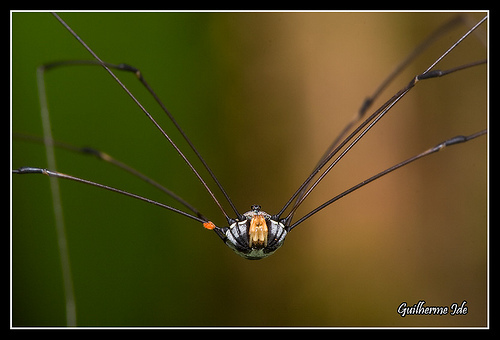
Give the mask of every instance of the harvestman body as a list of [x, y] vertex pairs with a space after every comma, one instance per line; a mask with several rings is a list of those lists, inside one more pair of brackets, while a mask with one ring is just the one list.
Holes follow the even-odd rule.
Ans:
[[[395, 165], [369, 178], [325, 202], [296, 221], [292, 222], [294, 214], [300, 205], [327, 174], [360, 139], [404, 96], [421, 80], [439, 77], [467, 68], [486, 63], [486, 60], [476, 61], [447, 70], [438, 70], [433, 67], [481, 24], [485, 21], [487, 16], [469, 30], [424, 72], [416, 76], [403, 88], [372, 114], [361, 122], [348, 136], [347, 134], [355, 124], [362, 120], [373, 101], [392, 78], [431, 42], [434, 38], [460, 22], [459, 17], [444, 25], [416, 49], [388, 78], [377, 92], [366, 100], [359, 112], [358, 117], [349, 124], [332, 144], [309, 176], [277, 214], [271, 215], [261, 210], [259, 205], [252, 206], [250, 211], [240, 214], [213, 173], [167, 109], [146, 82], [138, 69], [124, 64], [116, 65], [103, 62], [78, 36], [61, 18], [56, 15], [56, 17], [94, 57], [94, 61], [72, 61], [49, 64], [42, 67], [39, 73], [41, 81], [39, 81], [41, 97], [45, 96], [43, 85], [43, 73], [50, 68], [68, 65], [92, 64], [103, 66], [135, 102], [177, 151], [207, 190], [226, 218], [228, 227], [218, 227], [185, 201], [167, 189], [127, 166], [112, 159], [109, 155], [93, 149], [77, 149], [76, 151], [93, 155], [106, 161], [111, 162], [158, 187], [191, 210], [192, 214], [183, 211], [147, 198], [104, 185], [50, 170], [30, 167], [23, 167], [12, 171], [16, 174], [29, 174], [36, 173], [43, 174], [56, 178], [63, 178], [96, 186], [160, 206], [202, 223], [206, 229], [212, 230], [232, 249], [241, 256], [248, 259], [259, 259], [269, 256], [282, 246], [288, 233], [299, 224], [327, 206], [363, 186], [387, 174], [416, 160], [441, 150], [445, 147], [465, 142], [485, 134], [485, 130], [466, 136], [455, 136], [417, 155]], [[133, 72], [148, 90], [176, 126], [209, 173], [234, 211], [236, 218], [229, 217], [205, 182], [177, 146], [156, 122], [150, 114], [114, 74], [110, 69]], [[47, 133], [44, 140], [48, 147], [59, 146]], [[286, 216], [282, 215], [289, 207], [291, 211]]]

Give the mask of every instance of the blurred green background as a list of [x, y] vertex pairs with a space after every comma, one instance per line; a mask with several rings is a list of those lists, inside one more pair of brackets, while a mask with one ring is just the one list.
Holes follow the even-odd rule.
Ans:
[[[245, 261], [222, 244], [218, 237], [193, 221], [145, 203], [77, 183], [60, 181], [79, 326], [485, 326], [487, 318], [487, 255], [486, 136], [464, 145], [457, 146], [393, 173], [332, 205], [295, 229], [277, 253], [261, 261]], [[357, 111], [362, 102], [415, 45], [454, 14], [446, 13], [64, 13], [60, 15], [103, 60], [114, 63], [124, 62], [138, 67], [194, 142], [243, 213], [256, 203], [270, 214], [276, 213], [308, 174], [328, 144]], [[61, 141], [100, 149], [136, 168], [178, 193], [220, 226], [225, 219], [180, 158], [114, 81], [100, 67], [70, 67], [51, 71], [46, 77], [54, 138]], [[337, 167], [299, 210], [297, 217], [358, 182], [451, 136], [475, 132], [486, 127], [486, 66], [481, 66], [443, 79], [421, 82]], [[13, 176], [12, 181], [12, 322], [13, 326], [61, 326], [65, 324], [64, 297], [48, 178], [41, 176]], [[42, 132], [36, 88], [35, 67], [48, 62], [91, 57], [49, 13], [12, 13], [12, 131], [41, 136]], [[169, 204], [179, 206], [156, 190], [106, 163], [58, 149], [56, 154], [59, 171], [127, 190]], [[422, 299], [429, 305], [449, 305], [467, 300], [467, 316], [399, 316], [395, 310], [403, 300], [412, 305]], [[423, 70], [466, 29], [462, 26], [445, 36], [392, 85], [379, 104]], [[12, 140], [12, 166], [46, 166], [44, 146], [16, 139]], [[167, 119], [131, 74], [118, 74], [182, 148], [188, 150]], [[486, 47], [474, 37], [443, 62], [442, 69], [486, 57]]]

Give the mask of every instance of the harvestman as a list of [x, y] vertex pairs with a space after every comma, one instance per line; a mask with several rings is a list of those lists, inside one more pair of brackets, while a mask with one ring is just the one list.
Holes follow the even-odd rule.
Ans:
[[[413, 77], [409, 83], [388, 100], [372, 114], [364, 118], [372, 103], [399, 72], [439, 36], [463, 20], [460, 16], [448, 22], [437, 30], [411, 53], [382, 84], [373, 95], [364, 102], [356, 118], [348, 124], [327, 150], [307, 179], [302, 183], [278, 213], [272, 215], [262, 211], [260, 205], [253, 205], [250, 211], [243, 214], [239, 212], [213, 172], [151, 87], [137, 68], [124, 64], [115, 65], [102, 61], [93, 51], [58, 15], [53, 14], [79, 42], [91, 53], [95, 60], [79, 61], [65, 61], [45, 65], [40, 68], [38, 74], [42, 112], [45, 127], [43, 141], [46, 145], [49, 167], [55, 167], [53, 152], [53, 146], [67, 148], [77, 152], [93, 155], [105, 161], [112, 163], [142, 179], [163, 191], [185, 206], [191, 213], [186, 212], [159, 202], [115, 188], [51, 170], [32, 167], [22, 167], [12, 172], [16, 174], [43, 174], [54, 178], [62, 178], [91, 185], [115, 192], [153, 204], [185, 216], [203, 224], [206, 229], [214, 230], [224, 243], [241, 256], [248, 259], [259, 259], [269, 256], [282, 246], [288, 233], [302, 222], [334, 202], [373, 181], [416, 160], [437, 152], [449, 146], [464, 143], [487, 133], [486, 129], [469, 135], [450, 138], [363, 181], [325, 202], [294, 222], [293, 218], [297, 209], [327, 174], [382, 117], [421, 80], [442, 77], [457, 71], [486, 63], [486, 60], [476, 61], [446, 70], [435, 69], [436, 65], [479, 26], [486, 21], [487, 15], [470, 29], [422, 73]], [[227, 227], [218, 227], [195, 208], [174, 193], [130, 167], [97, 150], [88, 148], [78, 148], [54, 141], [51, 136], [44, 85], [44, 72], [55, 67], [84, 64], [89, 65], [100, 65], [110, 74], [163, 135], [182, 158], [208, 192], [227, 220]], [[235, 214], [235, 219], [229, 216], [206, 183], [183, 153], [150, 114], [117, 77], [112, 70], [133, 72], [165, 112], [199, 159], [222, 193]], [[356, 123], [360, 124], [349, 134]]]

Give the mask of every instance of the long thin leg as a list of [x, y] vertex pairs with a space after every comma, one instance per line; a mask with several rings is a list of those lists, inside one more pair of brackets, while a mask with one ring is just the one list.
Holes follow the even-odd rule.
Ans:
[[[394, 105], [395, 102], [400, 100], [416, 83], [418, 80], [431, 78], [441, 76], [466, 68], [485, 63], [487, 62], [484, 60], [467, 64], [445, 71], [430, 71], [434, 66], [448, 54], [480, 25], [488, 18], [486, 16], [463, 35], [445, 52], [429, 67], [420, 75], [414, 77], [410, 83], [385, 103], [376, 111], [363, 122], [347, 137], [332, 151], [323, 159], [284, 206], [278, 214], [273, 217], [280, 219], [280, 217], [290, 204], [295, 201], [293, 208], [286, 218], [286, 224], [290, 222], [294, 212], [312, 189], [312, 188], [306, 193], [306, 189], [313, 179], [332, 158], [336, 154], [354, 138], [360, 133], [365, 134], [371, 127], [371, 121], [378, 120], [388, 111], [388, 107]], [[331, 168], [339, 162], [337, 158], [316, 182], [313, 186], [316, 186]], [[360, 139], [358, 138], [347, 146], [346, 150], [350, 148]], [[370, 125], [365, 132], [361, 132], [369, 123]], [[346, 153], [342, 153], [340, 159]]]
[[102, 66], [103, 63], [106, 67], [122, 71], [131, 72], [133, 73], [152, 96], [172, 122], [201, 162], [224, 196], [239, 219], [243, 218], [222, 185], [200, 153], [167, 108], [143, 76], [142, 72], [138, 69], [130, 65], [122, 63], [123, 64], [115, 64], [104, 62], [100, 62], [96, 60], [69, 60], [65, 61], [60, 61], [47, 64], [44, 65], [45, 70], [51, 69], [64, 66], [72, 66], [89, 65]]
[[[319, 166], [332, 152], [335, 148], [353, 127], [357, 123], [363, 119], [373, 103], [396, 77], [416, 58], [420, 55], [438, 39], [443, 35], [448, 32], [456, 26], [463, 23], [465, 19], [463, 15], [458, 15], [453, 18], [434, 31], [407, 56], [381, 83], [372, 94], [365, 99], [362, 104], [355, 117], [349, 122], [346, 125], [336, 138], [333, 141], [327, 149], [316, 166]], [[300, 196], [296, 199], [300, 201]]]
[[13, 170], [12, 171], [13, 174], [41, 174], [46, 175], [50, 177], [56, 178], [60, 178], [82, 183], [94, 186], [99, 188], [104, 189], [140, 200], [166, 209], [177, 213], [183, 216], [187, 217], [204, 224], [208, 221], [201, 218], [190, 214], [183, 211], [162, 203], [131, 193], [112, 187], [77, 177], [69, 175], [59, 172], [46, 169], [39, 168], [33, 167], [21, 167], [21, 168]]
[[[96, 149], [88, 147], [76, 147], [76, 146], [58, 141], [52, 140], [52, 145], [59, 148], [85, 155], [93, 156], [98, 159], [111, 164], [127, 172], [153, 186], [170, 196], [194, 213], [203, 220], [208, 220], [201, 212], [181, 197], [175, 193], [139, 171], [136, 169], [118, 160], [106, 153]], [[44, 142], [44, 139], [38, 137], [24, 134], [14, 133], [13, 137], [35, 142]]]
[[[396, 103], [414, 87], [417, 82], [421, 80], [439, 77], [447, 75], [457, 71], [461, 70], [486, 63], [486, 60], [481, 60], [446, 70], [439, 70], [427, 71], [424, 73], [415, 77], [406, 87], [401, 90], [387, 103], [382, 106], [383, 110], [376, 110], [377, 115], [369, 123], [340, 154], [327, 168], [311, 186], [305, 191], [300, 200], [296, 202], [293, 208], [289, 214], [285, 219], [287, 222], [291, 221], [293, 215], [302, 202], [303, 202], [312, 191], [325, 177], [333, 168], [357, 143]], [[336, 152], [332, 154], [332, 156], [337, 153]], [[368, 120], [363, 123], [364, 125]]]
[[487, 130], [486, 129], [467, 136], [462, 135], [453, 137], [430, 148], [419, 154], [409, 158], [406, 160], [386, 169], [383, 171], [371, 177], [348, 189], [338, 195], [327, 201], [308, 213], [291, 225], [290, 224], [289, 231], [321, 210], [345, 196], [373, 181], [383, 176], [412, 162], [442, 150], [447, 147], [450, 146], [467, 142], [471, 140], [486, 134]]
[[56, 18], [80, 43], [99, 63], [111, 76], [150, 120], [155, 126], [169, 142], [202, 184], [228, 221], [229, 222], [233, 220], [228, 216], [226, 212], [206, 183], [191, 163], [165, 131], [161, 127], [146, 109], [135, 97], [130, 91], [113, 72], [97, 55], [72, 29], [66, 22], [55, 13], [53, 14]]

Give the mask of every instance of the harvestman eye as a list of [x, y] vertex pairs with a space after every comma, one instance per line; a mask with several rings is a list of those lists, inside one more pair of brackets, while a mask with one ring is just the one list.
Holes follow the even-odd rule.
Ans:
[[[460, 15], [438, 29], [409, 55], [383, 83], [375, 93], [364, 102], [356, 118], [349, 123], [326, 151], [311, 173], [287, 201], [279, 212], [272, 215], [262, 210], [259, 205], [255, 205], [247, 212], [241, 214], [209, 166], [161, 100], [147, 82], [138, 68], [125, 64], [112, 64], [101, 60], [98, 56], [58, 15], [54, 15], [94, 58], [94, 60], [76, 60], [51, 63], [40, 67], [38, 75], [44, 125], [50, 127], [50, 123], [44, 84], [44, 76], [47, 71], [57, 67], [84, 65], [102, 66], [135, 103], [177, 152], [195, 175], [226, 218], [227, 226], [217, 226], [190, 204], [179, 196], [125, 164], [98, 150], [72, 147], [53, 140], [49, 128], [44, 130], [45, 134], [43, 140], [48, 146], [49, 167], [56, 167], [52, 147], [66, 147], [78, 152], [95, 156], [133, 174], [161, 190], [183, 205], [189, 212], [137, 195], [105, 185], [51, 170], [32, 167], [23, 167], [13, 171], [14, 174], [43, 174], [51, 177], [72, 180], [119, 193], [159, 206], [201, 223], [207, 230], [213, 230], [227, 246], [246, 259], [261, 259], [272, 254], [283, 245], [286, 237], [294, 228], [330, 204], [371, 182], [416, 160], [437, 152], [449, 146], [464, 143], [486, 134], [486, 129], [469, 135], [452, 137], [365, 180], [345, 191], [340, 193], [294, 221], [294, 215], [299, 207], [322, 180], [331, 170], [393, 106], [416, 86], [422, 82], [449, 75], [459, 71], [485, 64], [486, 60], [475, 61], [444, 70], [438, 68], [440, 62], [487, 19], [486, 16], [472, 27], [464, 29], [462, 35], [458, 39], [421, 73], [416, 75], [399, 91], [390, 98], [380, 107], [367, 116], [373, 102], [392, 79], [437, 38], [451, 28], [463, 23]], [[154, 98], [172, 122], [208, 172], [234, 213], [233, 217], [228, 214], [200, 174], [177, 145], [114, 73], [120, 71], [134, 73], [142, 84]]]

